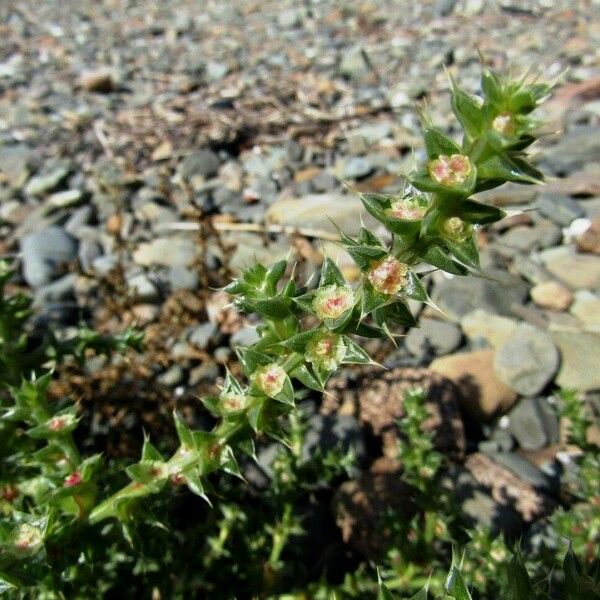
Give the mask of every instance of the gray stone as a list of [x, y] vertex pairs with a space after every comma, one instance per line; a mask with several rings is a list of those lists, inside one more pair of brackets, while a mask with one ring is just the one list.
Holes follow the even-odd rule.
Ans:
[[190, 370], [188, 380], [189, 386], [194, 386], [202, 382], [213, 382], [218, 378], [220, 373], [218, 365], [213, 361], [207, 358], [202, 364]]
[[252, 345], [259, 341], [260, 338], [258, 333], [256, 327], [250, 326], [246, 326], [237, 331], [231, 336], [230, 340], [231, 346], [238, 346], [247, 347]]
[[366, 459], [366, 448], [361, 428], [355, 417], [348, 415], [326, 415], [315, 414], [308, 419], [307, 428], [303, 441], [302, 452], [302, 459], [307, 461], [314, 457], [317, 452], [324, 454], [329, 451], [336, 449], [343, 453], [352, 451], [359, 464]]
[[102, 276], [106, 275], [116, 267], [119, 263], [119, 258], [115, 255], [103, 255], [93, 260], [92, 267], [96, 274]]
[[220, 166], [220, 161], [218, 156], [210, 150], [205, 149], [196, 152], [187, 156], [182, 162], [179, 168], [179, 174], [184, 179], [189, 179], [194, 176], [202, 176], [206, 178], [212, 177], [216, 175]]
[[38, 306], [43, 306], [52, 303], [74, 299], [74, 291], [77, 276], [73, 273], [69, 273], [52, 282], [37, 288], [34, 297], [34, 304]]
[[317, 192], [328, 192], [332, 191], [336, 189], [339, 183], [337, 178], [332, 174], [325, 171], [322, 171], [314, 177], [311, 182], [313, 189]]
[[569, 247], [561, 247], [541, 252], [540, 256], [547, 270], [556, 277], [569, 286], [574, 289], [581, 289], [600, 290], [600, 256], [585, 254], [579, 254], [575, 252]]
[[524, 398], [509, 412], [509, 430], [515, 438], [522, 449], [527, 450], [537, 450], [552, 443], [557, 443], [559, 434], [558, 420], [547, 401], [543, 398]]
[[487, 274], [496, 280], [490, 280], [472, 277], [453, 277], [449, 279], [444, 279], [435, 285], [432, 295], [433, 300], [448, 317], [454, 321], [458, 322], [467, 314], [477, 309], [482, 309], [488, 312], [508, 316], [514, 316], [512, 305], [522, 305], [528, 295], [528, 286], [522, 280], [503, 271], [495, 270], [490, 270]]
[[159, 265], [168, 267], [181, 266], [189, 267], [193, 264], [198, 254], [199, 250], [197, 243], [192, 239], [188, 237], [167, 237], [165, 238], [156, 238], [149, 242], [140, 244], [133, 253], [133, 258], [134, 262], [140, 265], [145, 266]]
[[29, 147], [23, 144], [16, 144], [14, 145], [0, 146], [0, 171], [7, 179], [11, 186], [17, 187], [23, 184], [28, 176], [33, 160], [33, 152]]
[[557, 225], [564, 227], [568, 226], [572, 221], [585, 215], [584, 211], [576, 201], [569, 197], [556, 194], [545, 194], [539, 196], [536, 205], [540, 213]]
[[195, 328], [188, 338], [190, 343], [197, 348], [201, 350], [206, 350], [211, 342], [215, 342], [218, 332], [218, 328], [213, 324], [209, 322], [206, 322]]
[[531, 484], [534, 488], [548, 492], [552, 492], [554, 487], [552, 479], [541, 471], [530, 462], [524, 458], [514, 453], [508, 452], [485, 453], [492, 461], [504, 467], [523, 480]]
[[300, 143], [293, 139], [288, 139], [285, 144], [285, 150], [287, 154], [288, 159], [292, 162], [298, 162], [302, 161], [304, 154], [304, 147]]
[[199, 277], [197, 271], [193, 269], [180, 265], [175, 265], [169, 269], [168, 278], [170, 286], [173, 291], [184, 289], [193, 290], [197, 289], [199, 284]]
[[586, 163], [596, 163], [600, 162], [600, 128], [595, 128], [589, 127], [576, 130], [564, 136], [558, 144], [544, 149], [543, 158], [540, 163], [542, 170], [546, 169], [555, 175], [567, 175], [574, 171], [581, 169]]
[[372, 173], [374, 169], [372, 162], [368, 157], [356, 156], [343, 159], [341, 165], [337, 165], [336, 168], [343, 179], [356, 179], [364, 177]]
[[341, 74], [353, 79], [361, 79], [368, 71], [368, 65], [365, 59], [362, 47], [358, 46], [352, 46], [343, 50], [342, 53], [339, 69]]
[[520, 324], [502, 346], [498, 348], [494, 358], [494, 364], [495, 372], [501, 380], [521, 395], [532, 396], [540, 393], [552, 380], [559, 366], [559, 354], [549, 334], [528, 324]]
[[53, 190], [66, 178], [70, 171], [69, 167], [63, 166], [59, 166], [53, 170], [43, 174], [37, 175], [29, 180], [24, 190], [26, 194], [34, 196], [40, 195]]
[[461, 327], [465, 335], [473, 342], [479, 340], [483, 340], [495, 348], [497, 348], [504, 344], [517, 327], [517, 321], [509, 318], [496, 315], [480, 309], [479, 309], [465, 315], [461, 321]]
[[406, 347], [412, 355], [422, 359], [434, 355], [438, 356], [450, 353], [457, 348], [460, 344], [462, 337], [461, 331], [455, 324], [440, 320], [423, 318], [420, 322], [420, 327], [411, 329], [404, 340]]
[[78, 257], [83, 271], [88, 272], [93, 269], [94, 261], [103, 255], [102, 248], [98, 241], [92, 238], [86, 237], [81, 240], [78, 250]]
[[156, 378], [159, 384], [169, 387], [174, 387], [178, 385], [182, 382], [184, 374], [183, 369], [178, 365], [173, 365], [173, 366]]
[[293, 8], [285, 9], [279, 12], [277, 19], [278, 23], [281, 28], [292, 28], [300, 26], [302, 24], [303, 16], [303, 11], [299, 9]]
[[75, 239], [61, 228], [57, 226], [50, 226], [39, 231], [26, 235], [21, 241], [21, 251], [23, 255], [23, 274], [26, 281], [31, 287], [37, 287], [47, 284], [60, 274], [62, 266], [77, 259], [77, 253], [78, 245]]
[[139, 273], [128, 278], [127, 283], [129, 291], [135, 296], [137, 300], [145, 302], [155, 302], [159, 300], [159, 294], [156, 284], [144, 273]]
[[64, 225], [64, 230], [75, 237], [80, 237], [80, 230], [91, 222], [94, 214], [94, 210], [92, 206], [82, 206], [75, 209]]
[[222, 79], [229, 73], [230, 69], [229, 65], [223, 62], [209, 61], [206, 65], [206, 72], [205, 70], [206, 77], [209, 81], [214, 82], [220, 81]]
[[584, 391], [590, 391], [600, 389], [600, 371], [599, 367], [600, 347], [600, 335], [595, 333], [571, 331], [554, 331], [550, 334], [558, 347], [561, 355], [561, 365], [556, 380], [556, 384], [564, 388], [569, 388]]
[[513, 268], [525, 279], [534, 284], [539, 284], [551, 280], [552, 276], [542, 264], [533, 260], [529, 256], [523, 255], [516, 255], [513, 260]]
[[455, 7], [457, 3], [457, 0], [438, 0], [434, 8], [434, 14], [440, 17], [448, 16], [453, 12]]

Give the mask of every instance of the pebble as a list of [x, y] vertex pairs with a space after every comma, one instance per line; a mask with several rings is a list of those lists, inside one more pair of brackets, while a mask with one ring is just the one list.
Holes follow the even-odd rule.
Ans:
[[404, 339], [406, 347], [412, 355], [422, 359], [432, 355], [439, 356], [450, 353], [456, 349], [460, 344], [462, 337], [461, 331], [455, 324], [439, 320], [423, 318], [421, 319], [419, 328], [412, 328]]
[[541, 194], [538, 198], [536, 206], [540, 213], [557, 225], [562, 227], [566, 227], [576, 219], [584, 216], [585, 212], [577, 202], [569, 197], [556, 194]]
[[494, 369], [500, 379], [519, 394], [527, 396], [533, 396], [540, 393], [552, 380], [559, 366], [559, 354], [549, 334], [528, 324], [520, 324], [502, 346], [498, 348], [494, 358]]
[[190, 237], [173, 237], [169, 238], [156, 238], [149, 242], [141, 243], [133, 253], [133, 259], [135, 263], [145, 267], [156, 265], [171, 267], [181, 266], [188, 267], [193, 264], [199, 251], [197, 243]]
[[66, 178], [70, 171], [69, 167], [61, 166], [51, 171], [32, 177], [27, 184], [24, 191], [27, 195], [36, 196], [42, 195], [53, 190]]
[[493, 364], [495, 352], [491, 349], [483, 349], [474, 351], [458, 353], [438, 358], [431, 363], [430, 369], [443, 375], [455, 383], [461, 391], [460, 400], [462, 410], [477, 420], [487, 422], [507, 412], [514, 404], [517, 399], [517, 394], [497, 376]]
[[536, 284], [530, 291], [531, 298], [539, 307], [556, 311], [563, 311], [567, 310], [573, 300], [573, 294], [569, 288], [562, 284], [556, 281], [548, 281]]
[[115, 87], [115, 81], [111, 71], [106, 69], [97, 69], [83, 72], [79, 79], [79, 86], [88, 92], [107, 93], [114, 91]]
[[39, 231], [26, 235], [21, 241], [20, 245], [23, 256], [23, 275], [29, 286], [38, 287], [49, 283], [60, 273], [63, 266], [77, 259], [77, 252], [78, 246], [77, 241], [63, 229], [57, 226], [51, 226]]
[[215, 153], [210, 150], [201, 150], [187, 156], [182, 162], [179, 169], [179, 173], [182, 179], [188, 180], [195, 176], [201, 176], [207, 178], [215, 176], [218, 172], [220, 165], [219, 157]]
[[206, 350], [209, 346], [210, 343], [215, 341], [217, 337], [218, 331], [217, 327], [213, 323], [207, 322], [196, 327], [189, 336], [189, 342], [197, 348], [201, 350]]
[[562, 247], [557, 249], [560, 252], [547, 254], [551, 251], [541, 252], [541, 257], [547, 270], [564, 283], [573, 289], [579, 289], [600, 290], [600, 256], [584, 254], [577, 254], [568, 247]]
[[576, 294], [575, 300], [570, 309], [571, 314], [578, 318], [585, 330], [592, 332], [600, 333], [600, 297], [585, 291], [581, 291]]
[[516, 440], [521, 448], [525, 450], [537, 450], [547, 445], [558, 442], [559, 427], [557, 418], [548, 402], [543, 398], [522, 398], [508, 415], [510, 421], [509, 430]]
[[566, 389], [574, 389], [582, 391], [588, 391], [600, 389], [600, 370], [598, 366], [598, 358], [600, 354], [600, 334], [588, 332], [554, 331], [550, 333], [560, 352], [561, 358], [560, 368], [556, 380], [557, 385]]
[[348, 415], [326, 415], [315, 414], [308, 419], [302, 447], [302, 460], [307, 461], [314, 457], [317, 452], [324, 454], [335, 449], [344, 454], [351, 451], [356, 458], [357, 465], [363, 463], [367, 456], [366, 447], [362, 430], [356, 418]]
[[507, 317], [499, 316], [481, 309], [478, 309], [464, 316], [461, 321], [461, 327], [463, 332], [469, 339], [474, 340], [483, 339], [493, 347], [497, 348], [504, 344], [516, 329], [518, 322]]

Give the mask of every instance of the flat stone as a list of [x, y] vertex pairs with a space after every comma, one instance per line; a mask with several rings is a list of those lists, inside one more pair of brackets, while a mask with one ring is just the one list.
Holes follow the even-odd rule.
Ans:
[[140, 273], [127, 279], [128, 288], [130, 292], [135, 295], [138, 300], [145, 302], [156, 302], [159, 298], [159, 294], [158, 289], [154, 282], [144, 273]]
[[32, 165], [34, 153], [29, 147], [24, 144], [15, 144], [13, 145], [4, 145], [0, 146], [0, 171], [12, 187], [19, 187], [25, 183]]
[[600, 256], [584, 254], [578, 254], [568, 249], [559, 255], [549, 255], [545, 252], [541, 253], [541, 257], [548, 271], [567, 285], [574, 289], [581, 289], [600, 290]]
[[583, 291], [578, 293], [570, 309], [570, 313], [580, 320], [585, 330], [592, 332], [600, 333], [600, 297]]
[[218, 156], [210, 150], [205, 149], [193, 153], [185, 157], [179, 168], [179, 173], [182, 178], [188, 180], [194, 176], [201, 176], [207, 178], [211, 177], [217, 174], [220, 166], [220, 161]]
[[488, 312], [508, 316], [514, 316], [512, 305], [522, 305], [528, 294], [528, 286], [522, 280], [503, 271], [495, 270], [490, 270], [487, 274], [496, 281], [472, 277], [456, 277], [442, 280], [435, 285], [432, 295], [432, 299], [437, 305], [452, 321], [459, 322], [466, 315], [477, 309], [482, 309]]
[[160, 265], [168, 267], [181, 266], [190, 267], [196, 259], [199, 251], [197, 243], [191, 238], [183, 237], [169, 237], [167, 238], [157, 238], [149, 242], [141, 243], [133, 253], [133, 259], [135, 263], [144, 266]]
[[556, 281], [546, 281], [536, 285], [531, 289], [530, 294], [533, 301], [542, 308], [558, 311], [563, 311], [567, 309], [573, 300], [573, 294], [569, 288], [562, 284]]
[[277, 200], [266, 212], [266, 222], [299, 227], [321, 229], [330, 232], [337, 232], [334, 222], [346, 233], [350, 235], [358, 233], [362, 218], [367, 227], [376, 227], [374, 219], [367, 215], [359, 199], [353, 195], [329, 194], [311, 194], [298, 199], [282, 198]]
[[189, 337], [189, 342], [198, 349], [202, 350], [206, 350], [211, 342], [215, 340], [218, 330], [216, 326], [210, 322], [206, 322], [195, 328]]
[[334, 449], [345, 453], [352, 451], [359, 465], [366, 459], [367, 455], [363, 432], [356, 418], [349, 415], [328, 415], [314, 414], [307, 420], [307, 429], [304, 435], [302, 450], [302, 461], [308, 461], [318, 452], [324, 454]]
[[47, 192], [54, 190], [66, 177], [71, 170], [65, 166], [61, 166], [49, 172], [32, 177], [27, 184], [24, 190], [26, 194], [34, 196], [42, 195]]
[[518, 324], [515, 320], [493, 314], [481, 309], [478, 309], [465, 315], [461, 321], [461, 327], [465, 335], [471, 340], [475, 340], [482, 339], [489, 343], [492, 347], [497, 348], [504, 344], [516, 329]]
[[558, 386], [583, 391], [589, 391], [600, 389], [600, 370], [598, 366], [598, 357], [600, 357], [600, 334], [585, 332], [561, 331], [552, 331], [551, 335], [561, 354], [561, 364], [555, 381]]
[[538, 198], [536, 206], [540, 213], [557, 225], [564, 227], [568, 226], [574, 220], [585, 215], [584, 211], [578, 203], [570, 197], [556, 194], [541, 194]]
[[508, 386], [498, 378], [493, 366], [494, 352], [491, 348], [469, 352], [457, 353], [434, 360], [430, 366], [431, 370], [443, 375], [455, 383], [460, 391], [459, 401], [462, 409], [471, 416], [480, 421], [489, 421], [508, 411], [514, 404], [518, 395]]
[[532, 396], [540, 393], [552, 380], [559, 366], [559, 354], [549, 334], [528, 324], [520, 324], [503, 345], [497, 349], [494, 360], [494, 368], [499, 378], [510, 387], [521, 395]]
[[415, 356], [421, 358], [431, 355], [441, 356], [453, 351], [459, 346], [462, 338], [461, 331], [455, 324], [434, 319], [424, 318], [420, 320], [419, 327], [412, 328], [404, 339], [405, 345], [409, 352]]
[[547, 445], [558, 441], [559, 431], [558, 420], [547, 401], [543, 398], [522, 398], [509, 413], [509, 430], [523, 450], [537, 450]]
[[544, 149], [543, 157], [540, 164], [542, 169], [546, 168], [555, 175], [564, 176], [584, 167], [586, 163], [600, 163], [600, 128], [585, 127], [563, 136], [558, 144]]
[[76, 260], [78, 247], [77, 241], [60, 227], [56, 226], [50, 226], [39, 231], [26, 235], [21, 241], [20, 245], [23, 256], [23, 274], [26, 281], [31, 287], [38, 287], [50, 283], [61, 271], [62, 267], [66, 264]]

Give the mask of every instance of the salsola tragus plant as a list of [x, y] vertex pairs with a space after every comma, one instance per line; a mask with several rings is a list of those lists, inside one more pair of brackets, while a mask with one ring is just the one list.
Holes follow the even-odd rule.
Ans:
[[1, 450], [3, 454], [2, 481], [3, 510], [7, 517], [0, 526], [0, 586], [36, 581], [36, 567], [45, 563], [52, 550], [77, 538], [85, 528], [116, 517], [126, 527], [140, 515], [140, 502], [168, 488], [184, 487], [209, 500], [211, 472], [224, 471], [240, 476], [237, 457], [242, 453], [254, 457], [254, 438], [262, 433], [286, 441], [286, 416], [295, 411], [295, 400], [306, 388], [321, 392], [332, 373], [342, 364], [370, 364], [372, 360], [357, 341], [362, 337], [392, 337], [396, 328], [416, 325], [407, 300], [430, 301], [417, 267], [423, 263], [456, 275], [479, 275], [476, 227], [504, 218], [502, 210], [471, 198], [473, 194], [508, 182], [535, 183], [543, 177], [528, 161], [525, 150], [534, 140], [535, 121], [530, 114], [550, 92], [546, 84], [506, 80], [484, 67], [481, 85], [484, 98], [472, 97], [452, 81], [452, 108], [464, 132], [459, 143], [446, 135], [423, 116], [426, 163], [409, 177], [406, 188], [398, 195], [362, 194], [363, 207], [388, 230], [390, 235], [384, 241], [363, 226], [355, 239], [340, 231], [340, 245], [346, 249], [362, 273], [358, 284], [349, 283], [331, 258], [325, 260], [316, 286], [298, 286], [285, 260], [267, 268], [256, 264], [225, 288], [241, 311], [260, 315], [259, 342], [237, 351], [246, 379], [241, 382], [228, 373], [219, 396], [202, 399], [207, 409], [219, 419], [212, 431], [193, 431], [175, 414], [179, 448], [168, 459], [146, 438], [140, 461], [125, 469], [131, 482], [99, 503], [98, 498], [104, 462], [98, 455], [82, 458], [72, 435], [79, 418], [72, 404], [49, 406], [44, 395], [51, 375], [43, 373], [41, 356], [54, 348], [55, 357], [65, 352], [80, 354], [90, 345], [101, 352], [140, 342], [132, 333], [119, 340], [105, 339], [89, 331], [69, 344], [44, 344], [36, 363], [37, 376], [29, 378], [30, 366], [23, 368], [32, 357], [27, 336], [19, 334], [29, 311], [26, 300], [3, 297], [0, 307], [0, 369], [3, 380], [10, 385], [11, 402], [3, 403]]
[[209, 474], [220, 469], [239, 476], [236, 454], [254, 455], [253, 437], [261, 433], [285, 440], [285, 416], [293, 410], [298, 387], [322, 391], [330, 375], [342, 364], [367, 364], [373, 362], [356, 340], [361, 337], [392, 337], [395, 328], [417, 325], [406, 301], [412, 299], [429, 303], [427, 292], [416, 269], [422, 262], [456, 275], [480, 274], [476, 227], [503, 219], [503, 210], [471, 198], [472, 194], [510, 182], [529, 184], [541, 181], [543, 176], [527, 159], [525, 149], [533, 143], [536, 122], [530, 114], [550, 92], [547, 84], [507, 80], [484, 68], [481, 83], [483, 98], [470, 95], [452, 81], [452, 108], [464, 133], [459, 144], [423, 117], [427, 161], [409, 177], [405, 190], [397, 195], [364, 194], [360, 197], [366, 210], [389, 230], [391, 240], [383, 240], [362, 226], [357, 239], [340, 232], [340, 242], [363, 273], [357, 285], [350, 285], [332, 259], [325, 258], [317, 285], [311, 289], [299, 286], [288, 274], [289, 266], [284, 260], [267, 268], [257, 263], [224, 289], [233, 296], [235, 305], [245, 313], [256, 313], [263, 319], [258, 329], [260, 340], [250, 347], [238, 349], [239, 360], [247, 380], [241, 383], [228, 373], [219, 397], [203, 399], [206, 408], [221, 420], [212, 431], [192, 431], [175, 415], [175, 422], [180, 441], [179, 448], [168, 460], [146, 439], [141, 460], [127, 469], [132, 482], [94, 508], [88, 517], [93, 524], [115, 516], [125, 522], [134, 512], [137, 499], [155, 494], [167, 486], [185, 485], [200, 496], [207, 496]]

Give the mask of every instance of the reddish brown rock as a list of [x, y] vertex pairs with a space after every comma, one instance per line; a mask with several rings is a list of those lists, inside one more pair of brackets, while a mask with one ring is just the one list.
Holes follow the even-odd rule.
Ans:
[[391, 541], [392, 533], [386, 526], [386, 517], [391, 511], [398, 520], [409, 521], [417, 512], [411, 497], [411, 487], [401, 480], [402, 469], [398, 463], [388, 458], [381, 458], [374, 462], [369, 471], [362, 475], [360, 479], [348, 481], [342, 484], [335, 496], [333, 503], [336, 522], [341, 531], [343, 540], [365, 556], [371, 558], [383, 552]]
[[331, 380], [327, 388], [322, 405], [322, 413], [329, 414], [336, 412], [342, 407], [345, 413], [350, 412], [347, 407], [354, 406], [354, 413], [362, 423], [367, 425], [375, 435], [382, 438], [384, 454], [391, 457], [396, 457], [399, 437], [397, 421], [404, 416], [403, 407], [405, 392], [417, 388], [422, 388], [426, 394], [426, 406], [431, 416], [423, 423], [423, 430], [432, 436], [436, 449], [455, 459], [463, 459], [466, 445], [464, 430], [458, 407], [458, 390], [450, 380], [427, 369], [396, 368], [387, 371], [377, 367], [365, 367], [345, 372]]
[[576, 239], [577, 248], [582, 252], [597, 254], [600, 254], [600, 213], [594, 217], [589, 228]]
[[525, 522], [532, 522], [550, 513], [556, 506], [556, 502], [536, 488], [530, 483], [521, 479], [511, 471], [496, 463], [489, 457], [481, 453], [473, 453], [466, 459], [465, 466], [479, 484], [488, 489], [496, 502], [514, 508], [521, 516]]

